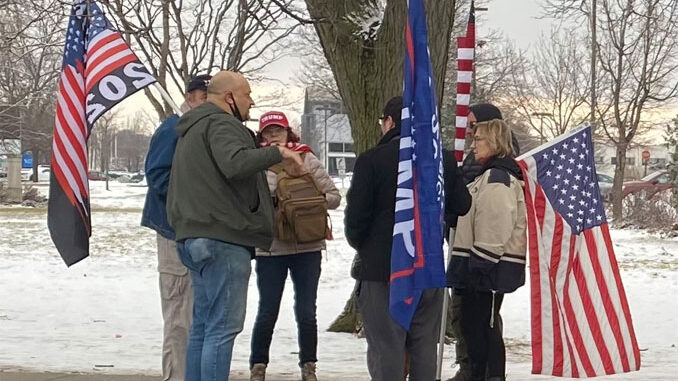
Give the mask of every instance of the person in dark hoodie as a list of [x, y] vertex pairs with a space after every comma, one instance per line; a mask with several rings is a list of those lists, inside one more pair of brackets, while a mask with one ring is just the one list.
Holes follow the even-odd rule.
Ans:
[[512, 134], [509, 127], [499, 118], [484, 122], [473, 123], [473, 140], [472, 149], [476, 160], [482, 165], [480, 175], [469, 185], [472, 201], [470, 212], [459, 219], [448, 274], [448, 285], [454, 287], [457, 295], [461, 297], [461, 319], [462, 335], [467, 346], [471, 371], [470, 381], [501, 381], [505, 379], [505, 351], [500, 324], [499, 312], [505, 293], [513, 292], [525, 283], [526, 223], [525, 203], [521, 170], [513, 158]]
[[[405, 330], [393, 320], [389, 312], [389, 287], [398, 169], [401, 120], [402, 97], [395, 97], [386, 102], [381, 119], [381, 129], [383, 136], [377, 146], [361, 154], [356, 161], [351, 186], [347, 194], [347, 205], [345, 211], [345, 235], [350, 245], [357, 250], [359, 266], [355, 266], [352, 273], [357, 279], [356, 301], [363, 320], [364, 330], [368, 345], [367, 356], [368, 369], [373, 381], [384, 381], [403, 380], [405, 375], [406, 356], [409, 352], [409, 373], [412, 380], [434, 380], [436, 367], [436, 348], [442, 305], [443, 289], [430, 289], [423, 292], [409, 331]], [[461, 184], [461, 190], [468, 195], [461, 178], [449, 180], [450, 192], [446, 186], [446, 207], [455, 200], [455, 184]], [[470, 205], [470, 199], [465, 205], [451, 206], [450, 213], [465, 213]], [[456, 163], [452, 160], [451, 172], [445, 168], [445, 180], [460, 173], [455, 172]], [[444, 160], [444, 166], [450, 164], [450, 160]]]
[[299, 154], [280, 145], [257, 149], [254, 133], [242, 123], [249, 118], [249, 110], [253, 105], [250, 86], [242, 75], [228, 71], [221, 71], [212, 78], [207, 89], [207, 102], [189, 111], [181, 117], [176, 129], [179, 137], [172, 165], [167, 206], [167, 212], [170, 224], [175, 230], [180, 259], [190, 271], [194, 293], [193, 322], [191, 326], [187, 350], [186, 381], [228, 381], [234, 338], [242, 331], [245, 317], [247, 290], [255, 247], [265, 249], [270, 247], [273, 236], [274, 209], [264, 170], [281, 161], [291, 173], [304, 174], [303, 162]]
[[[175, 114], [164, 120], [152, 136], [145, 162], [145, 175], [148, 188], [140, 225], [156, 230], [157, 236], [158, 268], [163, 320], [163, 336], [162, 367], [163, 381], [179, 381], [184, 379], [185, 371], [186, 347], [192, 312], [192, 290], [187, 268], [181, 263], [176, 249], [175, 234], [167, 219], [166, 204], [172, 161], [178, 137], [175, 129], [180, 117]], [[187, 111], [204, 103], [207, 98], [207, 85], [212, 76], [200, 75], [192, 79], [187, 86], [182, 109]]]

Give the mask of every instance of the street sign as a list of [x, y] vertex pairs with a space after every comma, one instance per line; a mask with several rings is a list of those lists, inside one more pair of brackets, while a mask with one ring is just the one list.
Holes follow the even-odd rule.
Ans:
[[19, 155], [21, 152], [21, 141], [18, 139], [0, 139], [0, 155]]
[[651, 156], [650, 151], [648, 150], [644, 150], [642, 153], [642, 157], [644, 160], [648, 160]]
[[22, 168], [32, 168], [33, 166], [33, 156], [31, 152], [24, 152], [22, 156]]

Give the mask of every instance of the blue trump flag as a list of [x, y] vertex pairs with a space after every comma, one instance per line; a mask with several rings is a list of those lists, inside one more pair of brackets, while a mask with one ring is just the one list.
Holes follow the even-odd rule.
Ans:
[[409, 0], [406, 31], [405, 68], [402, 118], [395, 214], [391, 263], [390, 292], [390, 312], [394, 320], [408, 331], [423, 289], [444, 287], [443, 233], [444, 187], [441, 139], [436, 97], [427, 40], [426, 14], [423, 0]]

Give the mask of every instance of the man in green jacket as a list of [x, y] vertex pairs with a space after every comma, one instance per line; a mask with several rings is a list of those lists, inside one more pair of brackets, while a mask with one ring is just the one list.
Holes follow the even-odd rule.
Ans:
[[249, 109], [254, 105], [249, 84], [243, 76], [234, 72], [222, 71], [213, 77], [208, 86], [206, 103], [191, 110], [182, 116], [176, 128], [179, 138], [173, 160], [167, 203], [168, 220], [175, 231], [178, 251], [183, 264], [190, 269], [194, 293], [193, 319], [187, 348], [186, 381], [228, 381], [234, 339], [242, 331], [245, 317], [247, 290], [254, 248], [268, 249], [272, 243], [274, 210], [264, 171], [273, 165], [282, 162], [293, 172], [304, 173], [303, 162], [300, 155], [284, 147], [257, 148], [254, 134], [242, 123], [249, 118]]

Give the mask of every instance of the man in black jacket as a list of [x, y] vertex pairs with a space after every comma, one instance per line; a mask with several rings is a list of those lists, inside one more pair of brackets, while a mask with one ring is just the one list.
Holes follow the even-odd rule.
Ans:
[[[384, 381], [403, 380], [406, 353], [410, 353], [410, 374], [412, 379], [431, 380], [435, 378], [436, 356], [436, 346], [440, 321], [443, 289], [424, 290], [409, 331], [405, 330], [392, 319], [389, 312], [389, 285], [398, 170], [402, 97], [393, 97], [385, 106], [381, 120], [382, 137], [377, 146], [359, 156], [354, 167], [353, 179], [347, 195], [347, 205], [345, 211], [345, 234], [349, 244], [358, 251], [360, 265], [355, 274], [359, 282], [356, 291], [357, 304], [362, 315], [368, 347], [367, 356], [368, 368], [373, 381]], [[462, 179], [449, 179], [450, 191], [446, 183], [447, 199], [453, 201], [455, 196], [455, 187], [468, 195]], [[466, 206], [460, 205], [456, 211], [465, 213], [470, 205], [470, 197]], [[447, 169], [445, 180], [450, 176], [455, 177], [455, 162], [450, 173]]]

